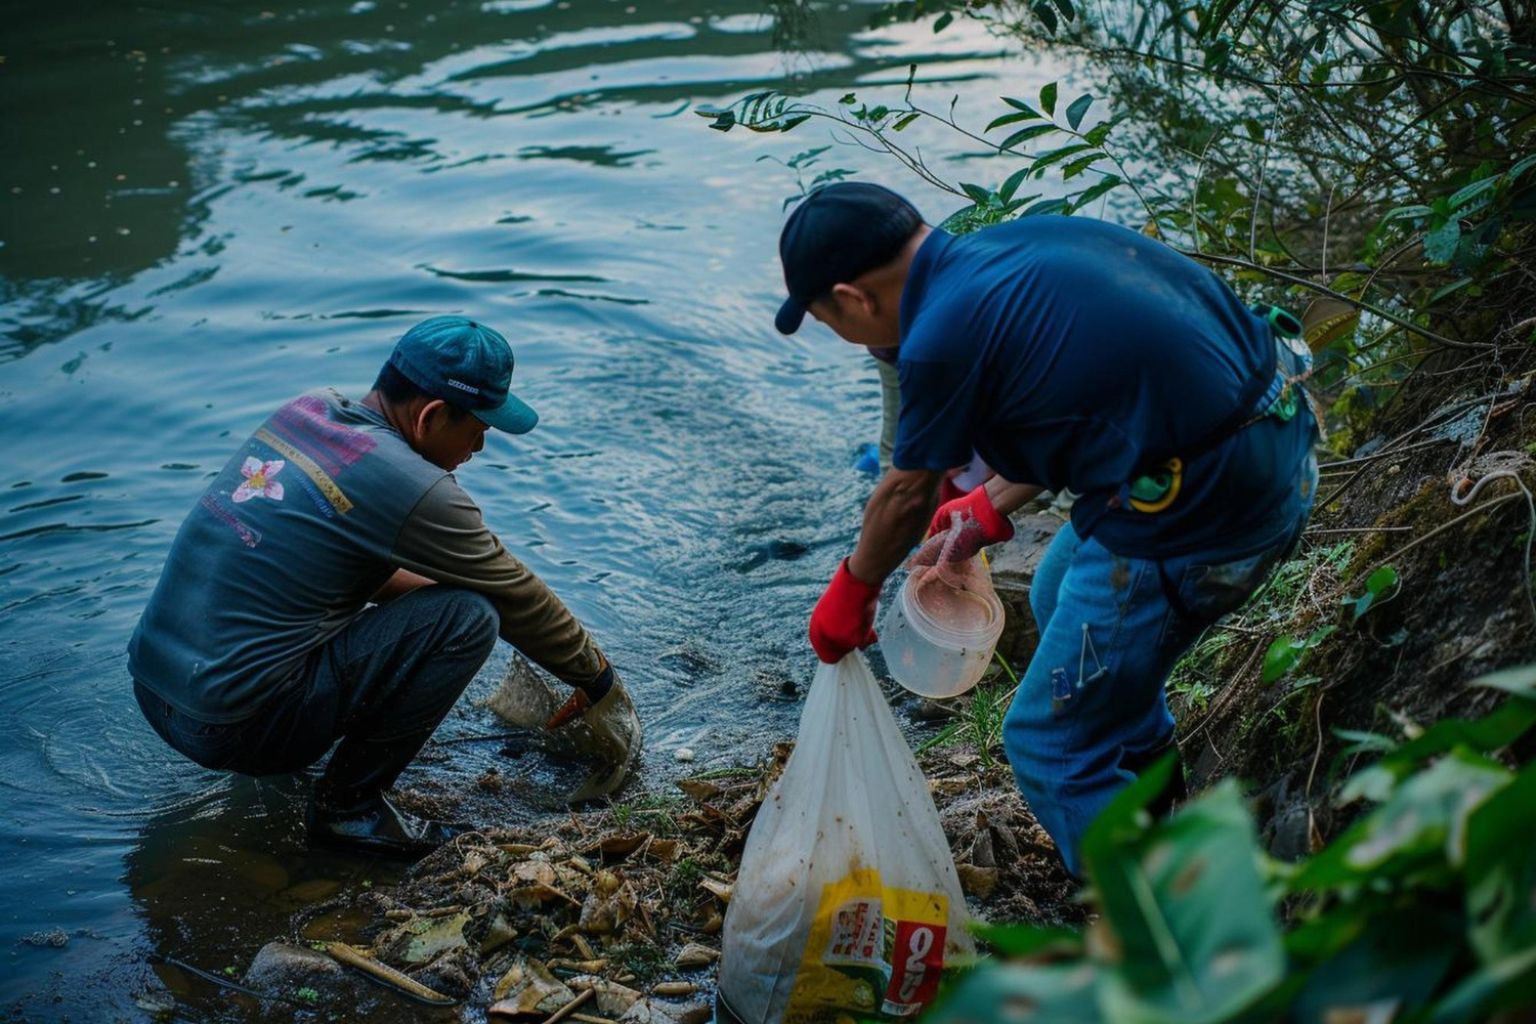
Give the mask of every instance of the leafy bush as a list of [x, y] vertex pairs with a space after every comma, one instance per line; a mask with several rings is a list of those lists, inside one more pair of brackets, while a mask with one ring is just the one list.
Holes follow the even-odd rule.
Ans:
[[1400, 746], [1378, 738], [1390, 750], [1345, 785], [1341, 801], [1367, 800], [1374, 806], [1324, 849], [1297, 866], [1275, 862], [1263, 853], [1235, 781], [1221, 783], [1166, 820], [1151, 822], [1142, 808], [1162, 787], [1172, 764], [1164, 761], [1123, 792], [1095, 823], [1082, 847], [1092, 899], [1101, 916], [1085, 933], [1019, 924], [977, 929], [999, 954], [972, 970], [925, 1020], [937, 1024], [1105, 1020], [1147, 1022], [1393, 1021], [1446, 1023], [1488, 1021], [1503, 1011], [1536, 1006], [1536, 849], [1527, 832], [1536, 803], [1536, 762], [1512, 769], [1499, 755], [1536, 725], [1536, 665], [1488, 676], [1472, 684], [1507, 691], [1507, 701], [1482, 719], [1444, 719]]

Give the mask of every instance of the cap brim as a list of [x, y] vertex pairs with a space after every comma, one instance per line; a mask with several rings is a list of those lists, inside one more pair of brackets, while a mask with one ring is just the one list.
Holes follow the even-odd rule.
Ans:
[[506, 400], [501, 406], [491, 409], [473, 410], [473, 415], [491, 427], [513, 434], [523, 434], [532, 430], [538, 421], [538, 414], [528, 405], [514, 395], [509, 393]]
[[775, 318], [775, 325], [780, 332], [787, 335], [795, 333], [801, 325], [807, 310], [806, 305], [791, 295], [782, 305]]

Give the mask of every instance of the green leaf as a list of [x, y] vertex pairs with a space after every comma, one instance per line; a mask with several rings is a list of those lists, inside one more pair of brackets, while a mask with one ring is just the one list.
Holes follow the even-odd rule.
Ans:
[[921, 116], [918, 112], [913, 112], [903, 116], [892, 125], [892, 130], [897, 131], [902, 131]]
[[1076, 142], [1042, 153], [1036, 155], [1033, 167], [1033, 172], [1038, 177], [1044, 169], [1071, 156], [1084, 151], [1094, 149], [1091, 145], [1081, 142]]
[[1122, 183], [1122, 179], [1118, 175], [1107, 174], [1097, 183], [1075, 196], [1075, 209], [1082, 209], [1089, 203], [1113, 189]]
[[1425, 301], [1427, 305], [1432, 306], [1460, 290], [1474, 283], [1475, 277], [1464, 277], [1438, 289]]
[[1016, 171], [1007, 178], [1000, 187], [997, 194], [1005, 204], [1012, 201], [1018, 188], [1033, 170], [1030, 166], [1026, 166]]
[[996, 925], [977, 922], [969, 928], [976, 936], [991, 946], [1001, 955], [1013, 958], [1020, 958], [1032, 955], [1047, 949], [1082, 953], [1083, 937], [1077, 930], [1063, 927], [1045, 927], [1022, 923], [1013, 923]]
[[1264, 685], [1271, 685], [1293, 669], [1306, 649], [1306, 643], [1294, 637], [1285, 636], [1274, 641], [1267, 650], [1262, 663], [1261, 680]]
[[1236, 783], [1227, 779], [1166, 821], [1138, 833], [1120, 829], [1083, 847], [1105, 924], [1116, 940], [1117, 956], [1101, 980], [1098, 1020], [1212, 1022], [1228, 1020], [1281, 983], [1286, 973], [1285, 953], [1258, 868], [1258, 839]]
[[1065, 114], [1068, 123], [1072, 129], [1076, 130], [1093, 101], [1093, 96], [1085, 94], [1072, 102], [1068, 107]]
[[1003, 150], [1008, 150], [1021, 143], [1060, 130], [1053, 124], [1044, 124], [1028, 127], [1016, 132], [1000, 143], [999, 148]]
[[1054, 116], [1054, 112], [1058, 88], [1058, 82], [1051, 82], [1041, 88], [1039, 95], [1041, 107], [1047, 115]]
[[1350, 907], [1336, 908], [1329, 916], [1348, 930], [1335, 937], [1351, 936], [1338, 949], [1328, 950], [1310, 976], [1290, 1006], [1284, 1019], [1302, 1024], [1323, 1024], [1335, 1020], [1370, 1020], [1371, 1007], [1391, 1005], [1396, 1020], [1406, 1019], [1431, 998], [1459, 953], [1458, 943], [1446, 939], [1460, 930], [1459, 914], [1430, 905], [1372, 914]]
[[1041, 201], [1025, 209], [1020, 216], [1034, 216], [1066, 213], [1070, 212], [1071, 206], [1070, 200], [1063, 198], [1054, 198]]
[[1095, 994], [1096, 971], [1091, 963], [1070, 963], [1059, 965], [1003, 964], [987, 963], [965, 976], [950, 995], [923, 1016], [924, 1024], [974, 1024], [981, 1021], [996, 1021], [999, 1007], [1027, 1006], [1032, 1019], [1040, 1021], [1082, 1021], [1098, 1019]]
[[1531, 812], [1536, 806], [1536, 762], [1527, 765], [1510, 785], [1504, 787], [1474, 812], [1467, 824], [1466, 907], [1471, 943], [1484, 963], [1489, 965], [1523, 950], [1536, 948], [1536, 843], [1530, 842]]
[[1502, 690], [1520, 697], [1536, 700], [1536, 664], [1505, 669], [1476, 679], [1467, 685], [1492, 688]]
[[1358, 622], [1361, 617], [1375, 605], [1394, 596], [1399, 585], [1398, 571], [1390, 564], [1378, 568], [1367, 578], [1365, 592], [1359, 596], [1345, 599], [1345, 604], [1351, 607], [1354, 622]]
[[945, 12], [938, 17], [934, 23], [933, 30], [935, 34], [941, 32], [953, 22], [955, 16], [950, 12]]
[[1102, 145], [1107, 139], [1115, 126], [1118, 122], [1118, 118], [1110, 118], [1096, 125], [1084, 134], [1084, 140], [1097, 146]]
[[1038, 119], [1042, 116], [1033, 110], [1026, 110], [1000, 116], [987, 125], [985, 131], [989, 132], [998, 127], [1026, 120]]
[[993, 194], [985, 188], [975, 184], [961, 183], [960, 188], [979, 206], [986, 206], [990, 204]]
[[1451, 217], [1442, 224], [1426, 233], [1423, 244], [1425, 256], [1431, 263], [1438, 265], [1447, 265], [1455, 255], [1461, 236], [1460, 222], [1455, 217]]
[[1504, 767], [1470, 751], [1457, 750], [1402, 782], [1384, 802], [1299, 870], [1292, 883], [1293, 891], [1316, 891], [1344, 883], [1397, 877], [1428, 862], [1458, 868], [1464, 861], [1468, 818], [1487, 798], [1509, 783], [1513, 775]]
[[1064, 166], [1061, 173], [1063, 180], [1069, 180], [1089, 169], [1097, 162], [1103, 158], [1103, 153], [1094, 152], [1088, 155], [1072, 161]]
[[1057, 15], [1051, 6], [1043, 0], [1032, 5], [1032, 9], [1049, 34], [1053, 35], [1057, 32], [1059, 25]]
[[1027, 103], [1019, 99], [1011, 97], [1001, 97], [1005, 103], [1023, 113], [1039, 118], [1043, 116]]
[[1497, 1009], [1528, 1009], [1536, 1000], [1536, 946], [1479, 970], [1464, 980], [1437, 1005], [1429, 1019], [1432, 1024], [1485, 1024], [1493, 1018]]

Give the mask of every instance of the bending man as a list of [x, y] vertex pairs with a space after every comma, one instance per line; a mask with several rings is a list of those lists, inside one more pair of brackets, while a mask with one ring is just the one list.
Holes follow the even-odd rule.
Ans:
[[[924, 534], [948, 528], [958, 512], [966, 529], [951, 557], [966, 557], [1013, 534], [1008, 515], [1045, 489], [1081, 494], [1037, 571], [1030, 596], [1041, 639], [1006, 718], [1003, 742], [1022, 791], [1074, 874], [1082, 835], [1101, 807], [1174, 741], [1163, 685], [1173, 664], [1206, 626], [1242, 603], [1297, 542], [1309, 514], [1316, 478], [1314, 417], [1298, 397], [1301, 358], [1212, 273], [1163, 245], [1123, 227], [1079, 217], [1030, 217], [958, 237], [929, 227], [906, 200], [876, 185], [840, 182], [813, 193], [790, 215], [779, 241], [788, 295], [776, 319], [782, 333], [794, 332], [807, 312], [852, 344], [897, 350], [901, 407], [892, 465], [867, 503], [861, 537], [814, 609], [809, 634], [820, 659], [831, 662], [874, 641], [874, 605], [881, 585]], [[998, 476], [935, 510], [940, 481], [975, 449]]]
[[597, 729], [602, 709], [624, 695], [605, 656], [556, 595], [502, 546], [451, 472], [482, 449], [488, 428], [523, 434], [538, 421], [534, 411], [509, 391], [514, 354], [499, 332], [459, 316], [439, 316], [420, 323], [400, 339], [367, 397], [355, 402], [330, 389], [309, 392], [278, 409], [236, 452], [180, 527], [161, 577], [129, 645], [129, 667], [143, 714], [165, 742], [204, 767], [255, 775], [293, 772], [314, 763], [341, 740], [313, 794], [308, 816], [311, 841], [388, 854], [418, 855], [452, 836], [451, 828], [403, 813], [384, 796], [489, 656], [497, 634], [576, 690], [551, 726], [585, 714]]

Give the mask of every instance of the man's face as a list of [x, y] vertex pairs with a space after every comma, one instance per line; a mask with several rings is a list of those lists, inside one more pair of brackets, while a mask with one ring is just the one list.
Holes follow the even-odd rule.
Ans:
[[439, 400], [427, 405], [420, 413], [414, 447], [427, 460], [442, 469], [451, 471], [470, 460], [473, 454], [482, 450], [488, 425], [468, 412], [456, 412]]

